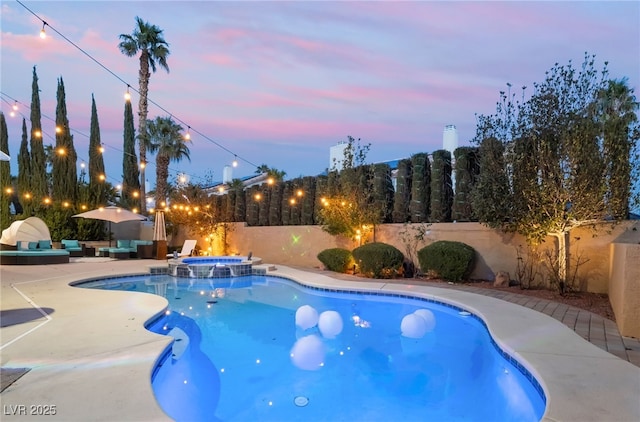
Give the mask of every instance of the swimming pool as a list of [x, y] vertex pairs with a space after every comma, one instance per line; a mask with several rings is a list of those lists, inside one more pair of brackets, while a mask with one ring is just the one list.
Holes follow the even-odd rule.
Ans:
[[177, 420], [415, 420], [539, 420], [544, 412], [545, 405], [540, 386], [526, 369], [496, 347], [482, 321], [458, 308], [423, 300], [398, 296], [346, 293], [307, 288], [278, 277], [251, 276], [225, 279], [182, 279], [164, 276], [138, 276], [83, 283], [84, 287], [140, 291], [160, 294], [169, 300], [169, 313], [147, 325], [150, 330], [173, 336], [176, 340], [155, 371], [152, 382], [158, 401], [168, 415]]

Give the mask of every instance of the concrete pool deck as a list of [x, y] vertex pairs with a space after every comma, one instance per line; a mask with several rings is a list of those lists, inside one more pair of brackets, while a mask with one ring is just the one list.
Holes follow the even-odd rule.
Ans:
[[[116, 291], [81, 289], [69, 286], [70, 282], [99, 277], [149, 272], [148, 266], [163, 265], [164, 261], [144, 260], [109, 260], [89, 258], [73, 260], [68, 264], [37, 266], [0, 266], [0, 308], [2, 320], [0, 331], [0, 362], [3, 369], [31, 369], [0, 393], [2, 420], [49, 419], [71, 421], [105, 420], [132, 421], [169, 420], [156, 403], [150, 383], [151, 372], [158, 357], [172, 340], [149, 332], [143, 327], [146, 321], [165, 310], [167, 301], [159, 296]], [[388, 283], [383, 280], [350, 280], [331, 277], [329, 272], [308, 271], [278, 266], [273, 275], [284, 276], [315, 286], [408, 294], [454, 303], [482, 317], [499, 345], [522, 362], [543, 386], [547, 396], [546, 421], [640, 421], [640, 368], [586, 341], [578, 330], [584, 324], [576, 322], [574, 330], [543, 313], [503, 300], [458, 289], [409, 284]], [[603, 325], [601, 332], [598, 327], [587, 330], [587, 337], [608, 342], [606, 331], [615, 332], [612, 327]], [[637, 351], [631, 350], [626, 359], [634, 360]], [[37, 415], [48, 412], [49, 416]]]

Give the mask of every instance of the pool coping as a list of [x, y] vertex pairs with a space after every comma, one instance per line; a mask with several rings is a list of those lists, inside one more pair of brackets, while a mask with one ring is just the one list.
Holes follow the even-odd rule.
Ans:
[[[2, 293], [0, 310], [5, 311], [36, 307], [53, 310], [39, 318], [0, 328], [0, 361], [3, 367], [26, 367], [32, 369], [0, 394], [4, 409], [13, 410], [23, 406], [56, 405], [56, 418], [68, 420], [169, 420], [156, 403], [149, 380], [156, 361], [170, 343], [169, 338], [148, 332], [144, 327], [145, 323], [166, 309], [167, 301], [159, 296], [110, 291], [95, 291], [70, 287], [70, 283], [91, 278], [149, 272], [148, 267], [162, 262], [150, 260], [135, 260], [41, 266], [0, 267]], [[278, 265], [270, 274], [288, 278], [305, 285], [330, 289], [346, 289], [389, 294], [410, 295], [452, 304], [468, 310], [483, 319], [498, 345], [521, 362], [538, 380], [546, 393], [547, 406], [543, 421], [613, 421], [640, 420], [640, 405], [635, 399], [640, 396], [640, 368], [596, 347], [553, 318], [527, 308], [497, 299], [457, 290], [427, 286], [407, 285], [374, 280], [358, 281], [342, 280], [325, 275]], [[3, 420], [24, 419], [24, 415], [3, 414]]]

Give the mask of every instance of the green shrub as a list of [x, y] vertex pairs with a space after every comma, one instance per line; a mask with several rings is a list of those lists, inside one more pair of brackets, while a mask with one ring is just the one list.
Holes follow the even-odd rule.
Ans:
[[383, 243], [375, 242], [363, 245], [357, 248], [352, 251], [353, 256], [358, 264], [361, 272], [367, 276], [375, 278], [390, 278], [394, 276], [402, 266], [404, 259], [402, 252], [393, 246]]
[[475, 260], [475, 250], [470, 246], [462, 242], [446, 241], [439, 241], [418, 250], [418, 258], [421, 270], [425, 273], [432, 272], [442, 279], [450, 281], [460, 281], [467, 278], [473, 268]]
[[355, 264], [352, 254], [349, 250], [340, 248], [333, 248], [321, 251], [316, 257], [325, 265], [325, 267], [330, 270], [336, 272], [344, 273]]

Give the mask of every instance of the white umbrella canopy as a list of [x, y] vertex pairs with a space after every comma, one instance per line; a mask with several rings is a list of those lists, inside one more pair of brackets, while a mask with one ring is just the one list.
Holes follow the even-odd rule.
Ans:
[[11, 157], [7, 154], [1, 151], [0, 152], [0, 161], [10, 161]]
[[127, 221], [146, 220], [145, 216], [141, 215], [119, 207], [113, 206], [109, 206], [107, 207], [103, 207], [82, 213], [74, 215], [71, 217], [93, 219], [107, 221], [109, 222], [109, 245], [111, 245], [111, 230], [110, 223], [118, 223]]

